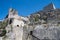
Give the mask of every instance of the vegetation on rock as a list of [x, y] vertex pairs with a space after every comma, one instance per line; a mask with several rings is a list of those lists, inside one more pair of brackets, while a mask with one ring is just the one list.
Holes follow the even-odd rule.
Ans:
[[5, 28], [7, 25], [7, 21], [4, 21], [0, 23], [0, 29], [5, 29]]
[[1, 29], [3, 30], [0, 30], [1, 31], [0, 36], [1, 37], [5, 35], [6, 34], [6, 30], [5, 29]]
[[5, 29], [8, 23], [6, 22], [8, 21], [4, 21], [0, 22], [0, 37], [4, 36], [6, 33], [6, 29]]

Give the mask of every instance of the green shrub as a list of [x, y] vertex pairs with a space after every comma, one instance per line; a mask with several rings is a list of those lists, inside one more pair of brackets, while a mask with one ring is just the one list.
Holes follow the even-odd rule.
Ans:
[[4, 21], [0, 23], [0, 29], [5, 29], [5, 27], [6, 27], [8, 23], [5, 21]]
[[37, 14], [35, 17], [35, 21], [39, 21], [39, 18]]
[[0, 37], [4, 36], [6, 34], [6, 30], [4, 28], [2, 31], [1, 29]]

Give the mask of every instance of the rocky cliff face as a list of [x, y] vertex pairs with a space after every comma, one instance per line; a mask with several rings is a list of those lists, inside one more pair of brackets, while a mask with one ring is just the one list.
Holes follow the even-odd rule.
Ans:
[[[30, 15], [30, 16], [25, 17], [19, 16], [17, 11], [16, 10], [11, 8], [9, 11], [9, 14], [4, 18], [6, 19], [1, 22], [0, 23], [1, 27], [0, 25], [0, 40], [60, 40], [60, 17], [59, 19], [60, 13], [59, 11], [60, 9], [56, 9], [53, 4], [50, 4], [43, 9], [43, 10]], [[50, 7], [52, 8], [49, 8]]]

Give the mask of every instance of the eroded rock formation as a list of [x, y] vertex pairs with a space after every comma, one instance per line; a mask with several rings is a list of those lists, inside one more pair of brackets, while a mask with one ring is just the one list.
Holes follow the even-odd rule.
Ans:
[[17, 11], [14, 9], [10, 8], [9, 13], [5, 18], [6, 19], [1, 22], [0, 23], [1, 27], [0, 25], [0, 40], [60, 40], [60, 17], [59, 19], [60, 15], [60, 11], [59, 13], [60, 9], [56, 9], [54, 5], [52, 3], [48, 5], [49, 6], [44, 7], [44, 9], [40, 11], [30, 15], [30, 16], [25, 17], [19, 16]]

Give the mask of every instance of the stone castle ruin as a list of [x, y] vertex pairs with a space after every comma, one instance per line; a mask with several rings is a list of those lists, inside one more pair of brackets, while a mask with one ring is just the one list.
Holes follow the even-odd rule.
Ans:
[[[0, 40], [60, 40], [60, 9], [56, 8], [55, 7], [53, 3], [50, 3], [50, 4], [43, 8], [43, 10], [42, 10], [30, 15], [30, 16], [25, 17], [21, 16], [19, 16], [17, 11], [16, 10], [11, 8], [9, 9], [9, 13], [8, 14], [2, 22], [0, 22], [0, 26], [1, 24], [0, 29]], [[3, 25], [5, 26], [2, 26]]]

